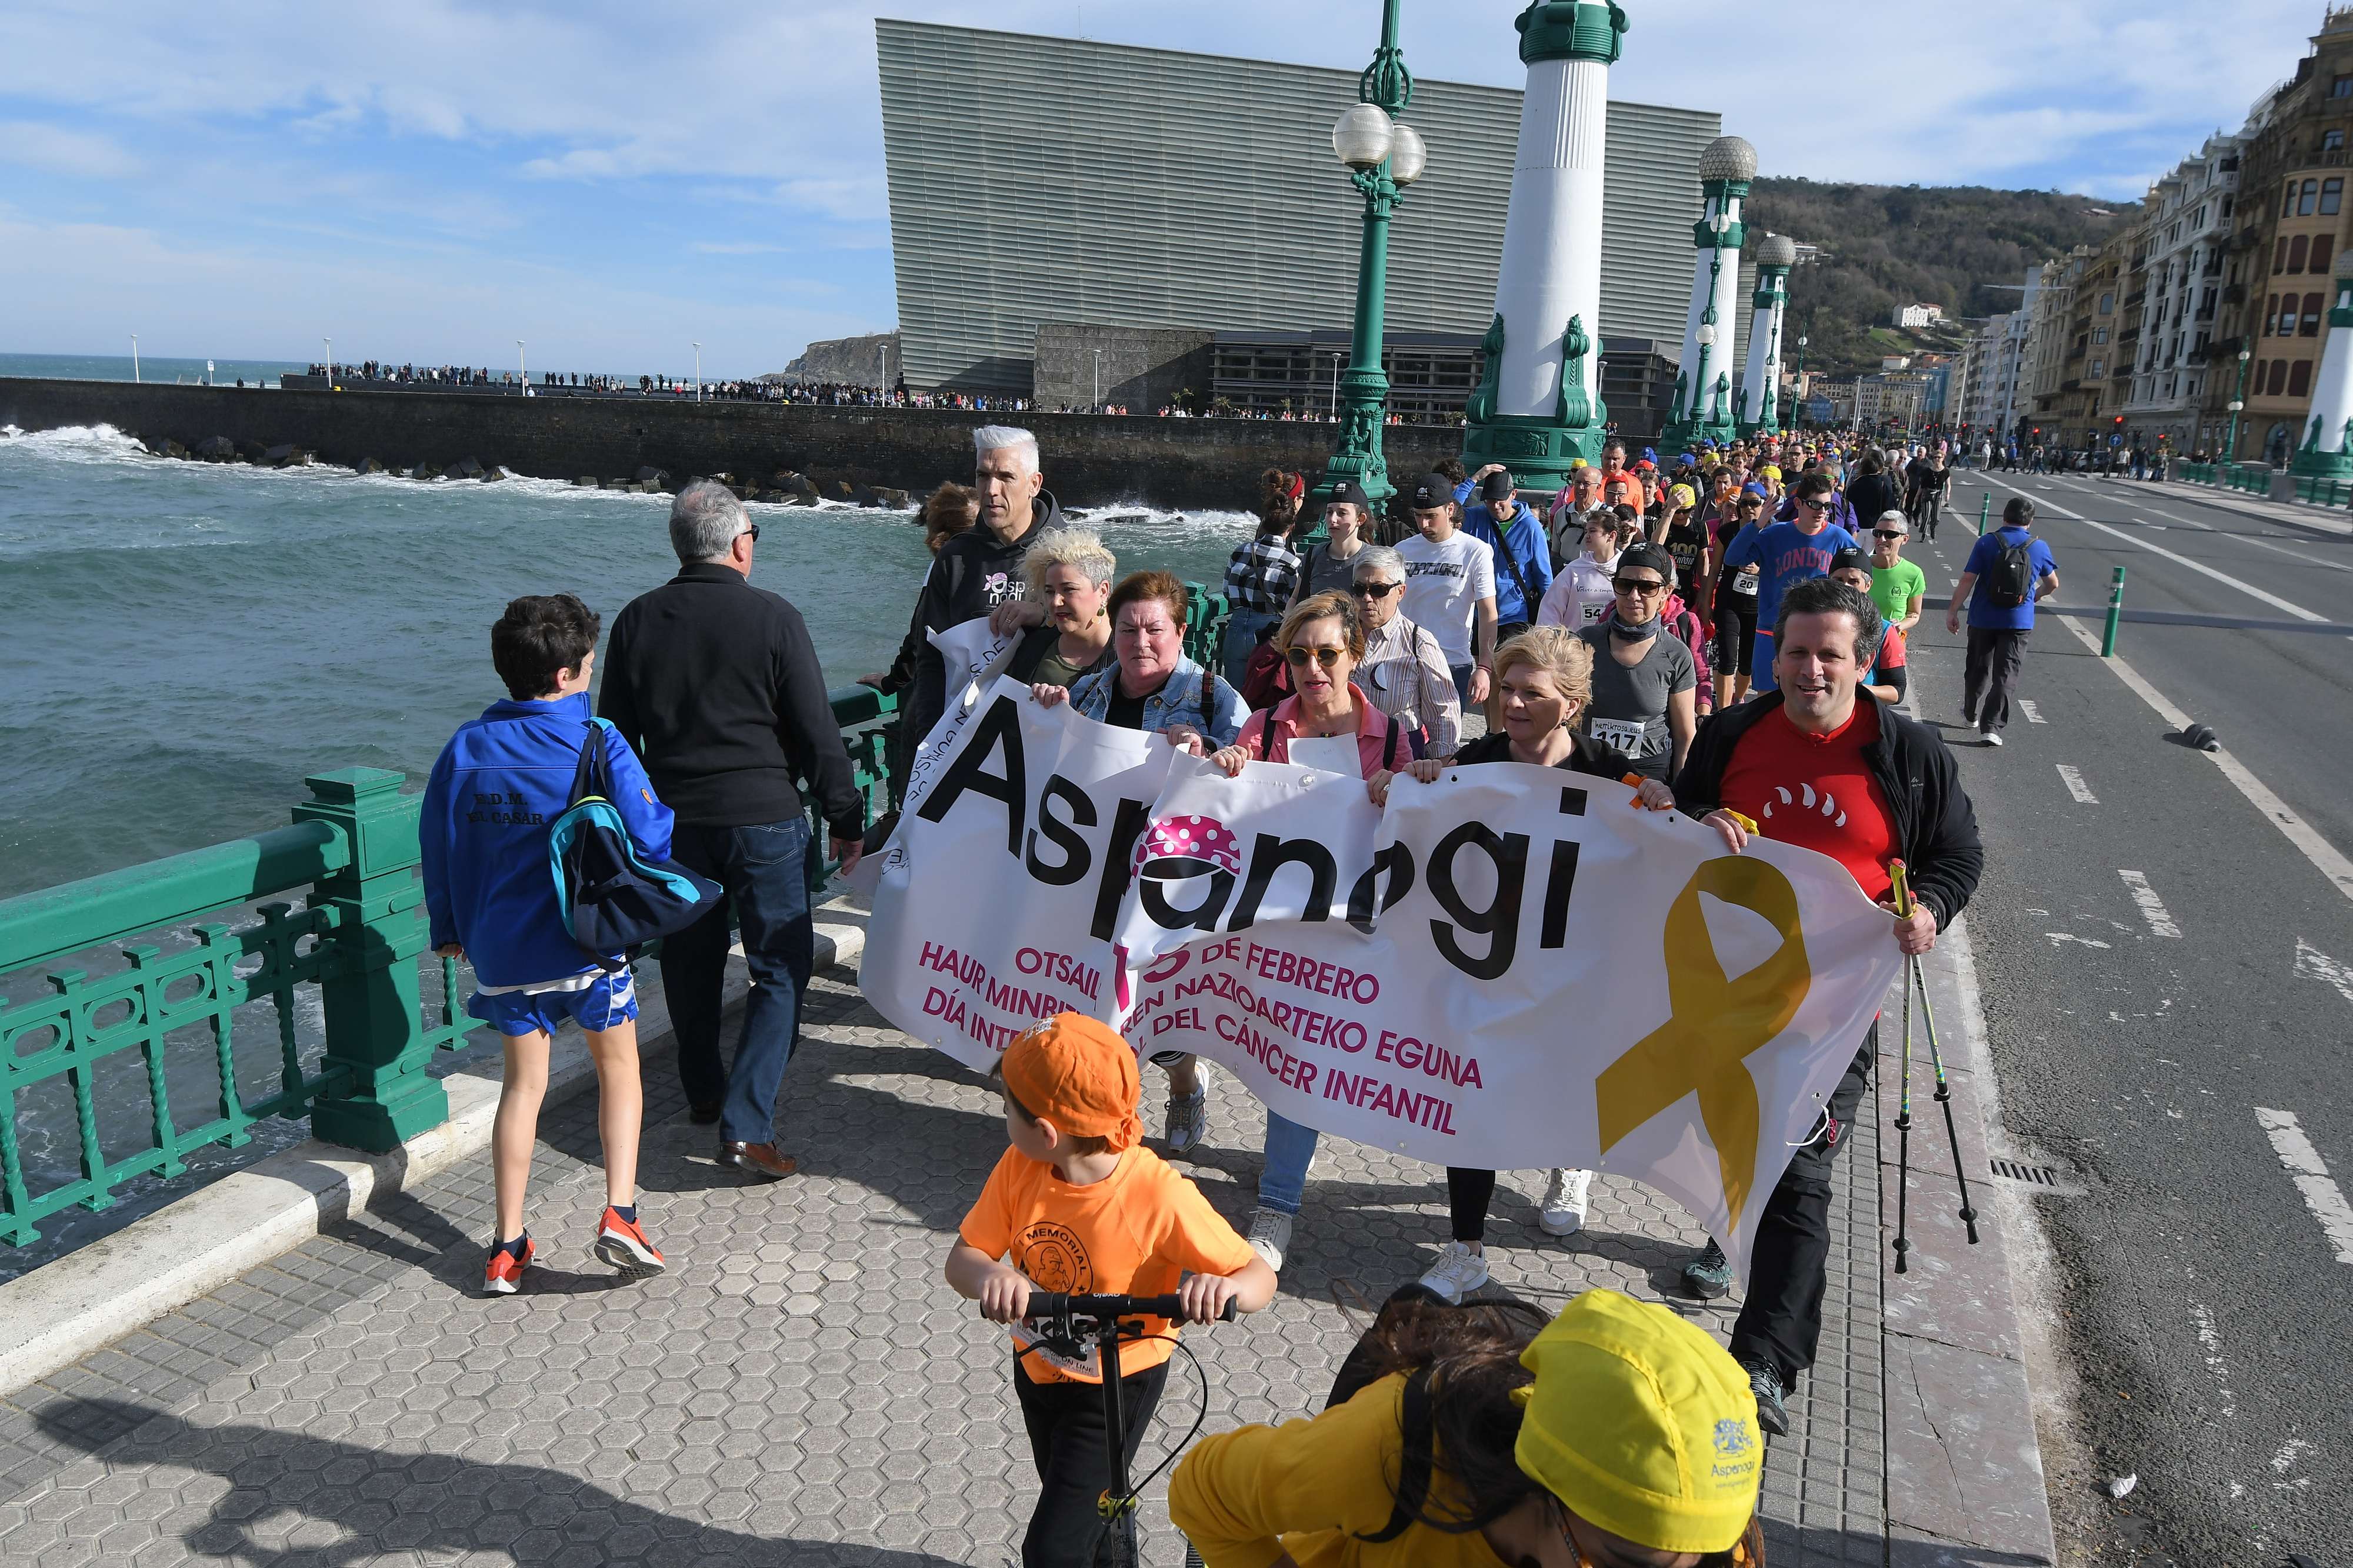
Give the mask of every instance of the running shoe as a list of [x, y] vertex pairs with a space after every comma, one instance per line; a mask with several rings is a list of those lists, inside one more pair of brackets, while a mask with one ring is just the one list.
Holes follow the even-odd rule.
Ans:
[[640, 1277], [659, 1274], [667, 1268], [662, 1255], [652, 1247], [638, 1222], [623, 1219], [613, 1207], [607, 1206], [601, 1216], [599, 1233], [592, 1249], [597, 1258], [625, 1274]]
[[1790, 1426], [1785, 1402], [1787, 1391], [1778, 1369], [1768, 1363], [1760, 1360], [1741, 1362], [1742, 1369], [1748, 1373], [1751, 1389], [1757, 1401], [1758, 1426], [1772, 1436], [1786, 1436]]
[[1593, 1173], [1589, 1169], [1553, 1169], [1539, 1211], [1539, 1226], [1545, 1233], [1560, 1237], [1576, 1234], [1583, 1228], [1588, 1215], [1589, 1190]]
[[1202, 1143], [1206, 1135], [1207, 1086], [1189, 1095], [1172, 1095], [1167, 1101], [1163, 1140], [1171, 1155], [1186, 1155]]
[[1261, 1205], [1253, 1210], [1247, 1237], [1248, 1243], [1274, 1271], [1281, 1272], [1291, 1242], [1295, 1216]]
[[1487, 1284], [1491, 1275], [1483, 1254], [1472, 1251], [1471, 1244], [1458, 1240], [1449, 1242], [1440, 1252], [1434, 1264], [1421, 1278], [1419, 1283], [1450, 1304], [1458, 1306], [1467, 1294]]
[[535, 1251], [535, 1246], [526, 1235], [519, 1256], [502, 1246], [494, 1247], [488, 1261], [482, 1290], [483, 1294], [496, 1296], [512, 1295], [518, 1291], [521, 1279]]
[[1734, 1282], [1732, 1267], [1719, 1245], [1712, 1237], [1700, 1254], [1683, 1266], [1681, 1277], [1685, 1290], [1704, 1300], [1716, 1300], [1729, 1294]]
[[2003, 740], [1999, 731], [1985, 729], [1981, 733], [1986, 744], [1991, 747], [2001, 747], [2004, 743]]

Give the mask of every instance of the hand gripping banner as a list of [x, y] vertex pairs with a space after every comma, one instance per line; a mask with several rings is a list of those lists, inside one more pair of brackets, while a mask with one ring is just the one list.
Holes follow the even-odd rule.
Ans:
[[1743, 1269], [1764, 1195], [1807, 1138], [1902, 963], [1888, 922], [1834, 861], [1763, 840], [1734, 858], [1703, 824], [1630, 808], [1631, 790], [1615, 782], [1505, 763], [1449, 771], [1431, 785], [1395, 780], [1386, 810], [1372, 806], [1359, 778], [1255, 763], [1234, 780], [1148, 736], [1039, 709], [1015, 682], [1001, 680], [969, 709], [920, 805], [906, 812], [878, 890], [861, 984], [886, 1018], [979, 1068], [1033, 1020], [1068, 1008], [1114, 1022], [1141, 1051], [1198, 1051], [1273, 1109], [1305, 1125], [1438, 1163], [1504, 1169], [1580, 1165], [1629, 1174], [1672, 1196], [1718, 1237]]

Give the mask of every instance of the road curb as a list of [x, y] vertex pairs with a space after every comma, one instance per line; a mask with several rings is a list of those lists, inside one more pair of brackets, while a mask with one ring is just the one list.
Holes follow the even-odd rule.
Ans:
[[[487, 1150], [500, 1090], [498, 1063], [448, 1075], [449, 1119], [392, 1153], [372, 1156], [311, 1139], [223, 1177], [121, 1229], [0, 1286], [0, 1398], [14, 1394], [311, 1238], [346, 1216]], [[816, 968], [855, 968], [863, 953], [864, 914], [839, 904], [820, 909], [815, 945]], [[596, 1077], [584, 1040], [566, 1033], [552, 1047], [545, 1105], [590, 1089]], [[639, 990], [641, 1057], [655, 1058], [670, 1038], [669, 1014], [657, 982]], [[731, 965], [724, 998], [731, 1005], [749, 989], [740, 965]]]
[[[1999, 1101], [1978, 998], [1976, 963], [1965, 916], [1941, 935], [1924, 967], [1952, 1091], [1954, 1124], [1981, 1240], [1970, 1247], [1959, 1219], [1952, 1142], [1943, 1126], [1921, 1018], [1915, 1015], [1911, 1164], [1906, 1194], [1912, 1245], [1908, 1274], [1886, 1274], [1883, 1332], [1887, 1449], [1888, 1562], [1892, 1568], [2056, 1563], [2055, 1545], [2012, 1272], [2010, 1226], [2018, 1209], [1999, 1191], [1989, 1163], [1989, 1124], [2000, 1126]], [[1900, 1024], [1894, 1013], [1883, 1017], [1881, 1095], [1885, 1102], [1900, 1076]], [[1897, 1142], [1882, 1134], [1883, 1248], [1893, 1239]]]

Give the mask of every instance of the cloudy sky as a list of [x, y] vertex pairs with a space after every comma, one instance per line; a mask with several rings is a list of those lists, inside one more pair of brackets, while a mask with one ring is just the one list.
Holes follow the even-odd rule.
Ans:
[[[708, 375], [779, 369], [807, 340], [888, 327], [894, 320], [872, 24], [878, 15], [1358, 68], [1377, 37], [1377, 0], [564, 0], [564, 4], [223, 0], [197, 10], [159, 0], [9, 0], [0, 10], [0, 353], [124, 353], [132, 331], [153, 355], [310, 358], [332, 333], [338, 356], [507, 363], [520, 337], [540, 368], [681, 371], [695, 338]], [[1757, 143], [1766, 173], [1878, 182], [2055, 187], [2128, 199], [2214, 130], [2236, 128], [2259, 93], [2293, 69], [2323, 11], [2318, 0], [1997, 1], [1923, 9], [1856, 0], [1801, 0], [1780, 28], [1759, 29], [1762, 8], [1728, 0], [1622, 0], [1634, 20], [1613, 96], [1721, 110], [1726, 129]], [[1418, 76], [1514, 87], [1522, 79], [1510, 20], [1524, 0], [1404, 0], [1403, 46]]]

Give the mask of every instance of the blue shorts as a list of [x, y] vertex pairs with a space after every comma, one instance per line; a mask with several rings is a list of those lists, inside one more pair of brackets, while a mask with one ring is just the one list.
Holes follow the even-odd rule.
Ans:
[[576, 1020], [584, 1030], [600, 1032], [639, 1016], [631, 971], [626, 966], [617, 973], [598, 975], [588, 986], [575, 990], [487, 994], [477, 990], [467, 1005], [468, 1015], [493, 1026], [503, 1036], [515, 1038], [536, 1031], [553, 1035], [565, 1019]]

